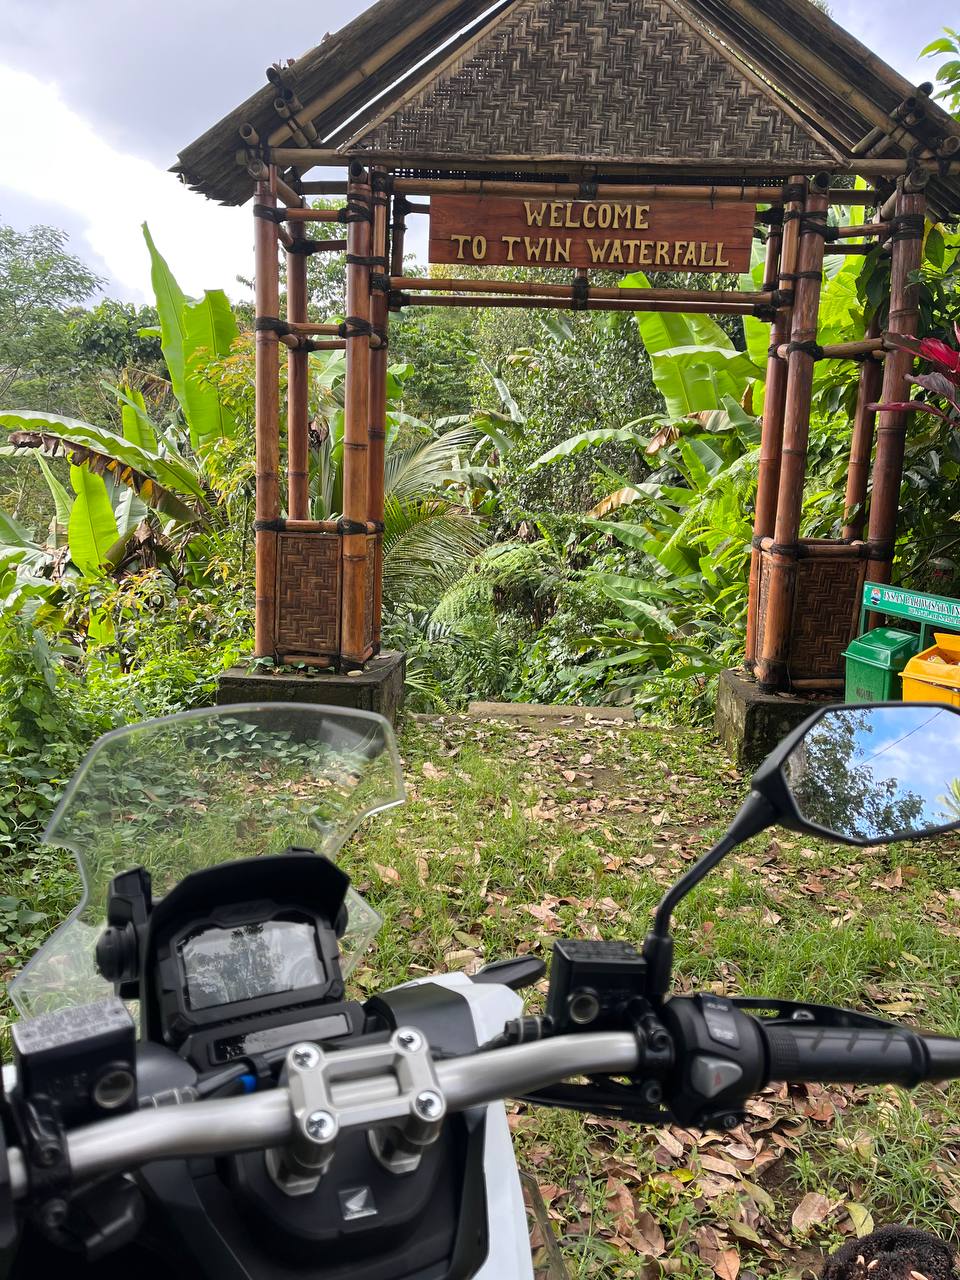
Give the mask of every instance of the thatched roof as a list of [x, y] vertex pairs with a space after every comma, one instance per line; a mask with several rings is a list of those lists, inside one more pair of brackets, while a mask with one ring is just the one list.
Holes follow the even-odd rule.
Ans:
[[[883, 129], [882, 157], [903, 160], [960, 133], [960, 124], [921, 95], [917, 114], [898, 125], [890, 119], [917, 90], [808, 0], [502, 0], [490, 14], [491, 0], [382, 0], [282, 73], [303, 106], [298, 118], [316, 126], [311, 148], [326, 148], [331, 162], [356, 155], [422, 171], [590, 172], [710, 175], [720, 180], [849, 167], [870, 130]], [[237, 159], [240, 125], [252, 124], [262, 144], [294, 145], [274, 105], [278, 90], [270, 84], [183, 151], [176, 170], [204, 195], [236, 205], [252, 194], [253, 182]], [[960, 213], [960, 175], [955, 166], [930, 181], [930, 207], [941, 216]]]

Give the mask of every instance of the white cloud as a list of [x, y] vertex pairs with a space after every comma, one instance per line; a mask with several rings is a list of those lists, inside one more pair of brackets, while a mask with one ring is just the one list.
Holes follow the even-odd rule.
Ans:
[[109, 290], [133, 301], [152, 301], [149, 260], [140, 225], [147, 220], [156, 243], [186, 293], [199, 296], [205, 288], [223, 288], [236, 300], [248, 292], [236, 279], [237, 275], [252, 276], [253, 264], [251, 215], [249, 209], [224, 208], [183, 187], [174, 175], [145, 160], [115, 149], [96, 134], [90, 124], [63, 101], [55, 84], [0, 64], [0, 117], [21, 125], [7, 129], [0, 145], [0, 201], [7, 190], [49, 204], [45, 219], [55, 224], [57, 208], [69, 210], [80, 226], [89, 254], [76, 244], [73, 248], [99, 270], [106, 270], [119, 287]]

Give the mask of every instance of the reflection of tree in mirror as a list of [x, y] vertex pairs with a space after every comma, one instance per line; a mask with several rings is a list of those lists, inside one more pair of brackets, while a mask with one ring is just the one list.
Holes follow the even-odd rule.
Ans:
[[[920, 833], [932, 825], [925, 815], [927, 804], [923, 794], [908, 789], [895, 777], [881, 776], [869, 765], [870, 753], [864, 750], [872, 742], [876, 725], [869, 710], [829, 712], [815, 724], [785, 762], [784, 773], [801, 817], [844, 838], [879, 840], [913, 831]], [[935, 825], [942, 825], [944, 819], [939, 815]]]

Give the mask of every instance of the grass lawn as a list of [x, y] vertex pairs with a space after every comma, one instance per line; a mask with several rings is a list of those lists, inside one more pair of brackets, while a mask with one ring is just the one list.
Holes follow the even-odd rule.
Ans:
[[[746, 788], [706, 734], [602, 725], [538, 728], [454, 719], [406, 725], [400, 740], [410, 792], [407, 804], [366, 824], [344, 851], [343, 861], [361, 892], [385, 915], [385, 929], [357, 981], [368, 991], [439, 969], [464, 968], [520, 952], [548, 953], [555, 936], [642, 939], [657, 899], [678, 872], [720, 835]], [[798, 1275], [848, 1234], [901, 1220], [951, 1233], [960, 1207], [960, 1127], [955, 1120], [959, 1091], [825, 1088], [770, 1091], [752, 1105], [749, 1123], [731, 1134], [695, 1134], [674, 1127], [653, 1131], [556, 1112], [518, 1109], [512, 1120], [522, 1165], [536, 1177], [571, 1274], [593, 1277], [677, 1275], [736, 1280], [737, 1274]], [[682, 906], [676, 922], [679, 987], [844, 1003], [960, 1035], [960, 877], [956, 841], [869, 850], [840, 849], [782, 832], [757, 839], [728, 861]], [[0, 879], [0, 890], [52, 915], [63, 910], [61, 873], [45, 859], [38, 880], [25, 886], [21, 873]], [[28, 945], [14, 937], [8, 964]]]

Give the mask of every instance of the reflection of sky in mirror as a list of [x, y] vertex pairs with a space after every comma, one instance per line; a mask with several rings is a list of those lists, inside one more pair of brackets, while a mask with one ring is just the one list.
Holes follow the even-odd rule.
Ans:
[[[909, 704], [887, 704], [868, 709], [830, 711], [817, 723], [787, 761], [786, 776], [803, 816], [839, 834], [876, 839], [910, 830], [920, 834], [960, 821], [960, 715], [951, 709]], [[847, 790], [848, 801], [844, 812], [844, 797], [836, 794], [837, 785]]]

